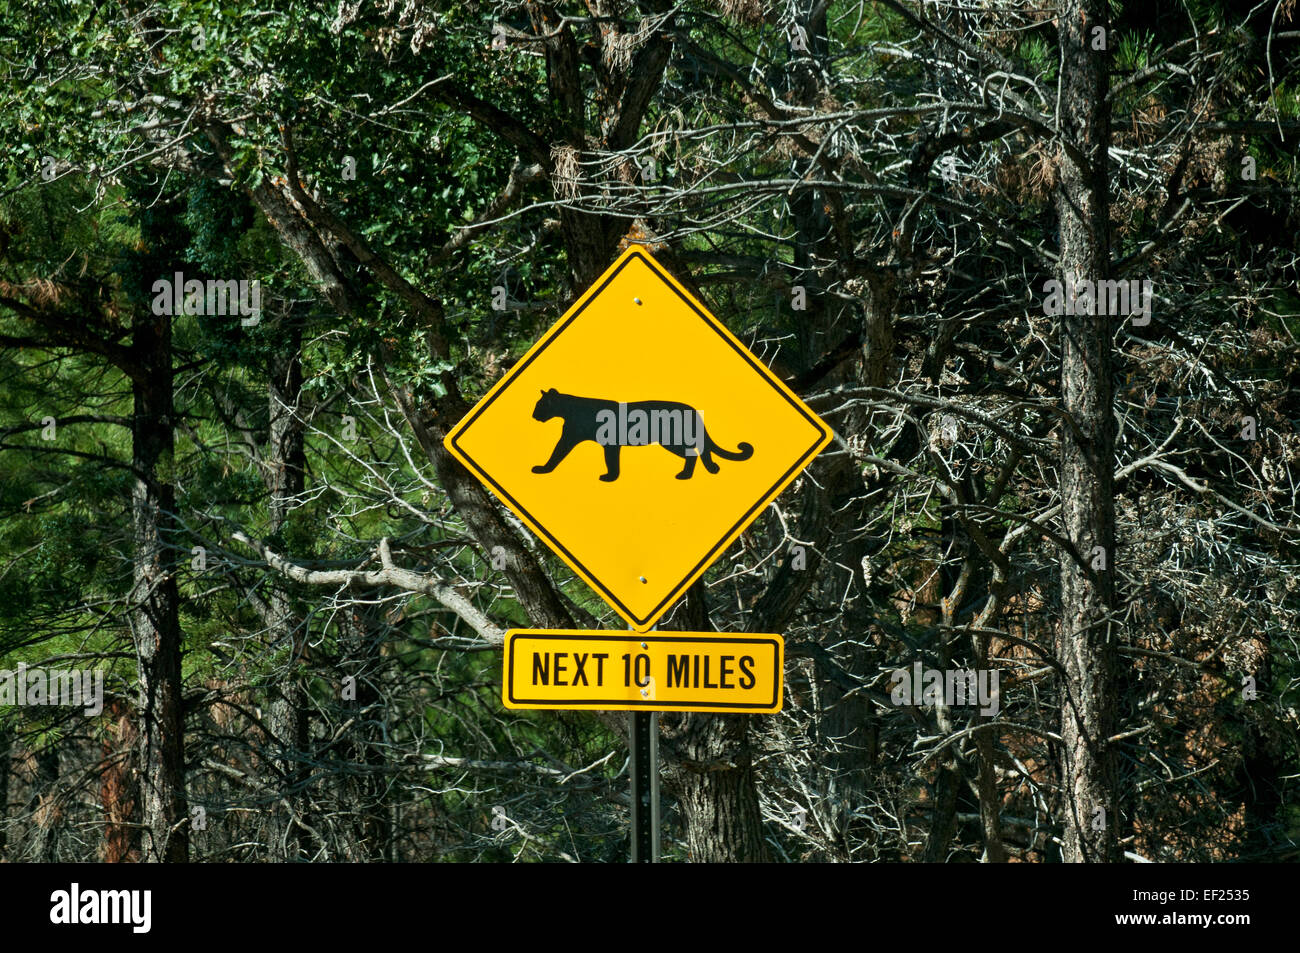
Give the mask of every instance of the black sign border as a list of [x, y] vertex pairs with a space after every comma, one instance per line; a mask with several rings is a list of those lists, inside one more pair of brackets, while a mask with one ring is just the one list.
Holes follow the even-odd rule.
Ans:
[[[575, 634], [562, 630], [521, 630], [507, 633], [505, 685], [508, 700], [515, 705], [544, 705], [556, 709], [608, 709], [612, 706], [644, 708], [652, 710], [667, 711], [725, 708], [729, 710], [767, 712], [781, 703], [784, 678], [781, 642], [775, 639], [746, 635], [731, 636], [727, 634], [664, 636], [646, 634], [628, 635], [620, 632]], [[513, 675], [515, 671], [515, 644], [524, 639], [564, 641], [607, 641], [632, 643], [651, 642], [693, 642], [739, 644], [757, 644], [771, 647], [774, 653], [773, 667], [777, 677], [772, 701], [765, 704], [750, 702], [665, 702], [648, 699], [644, 702], [623, 698], [588, 701], [556, 701], [549, 699], [517, 699], [514, 694]]]

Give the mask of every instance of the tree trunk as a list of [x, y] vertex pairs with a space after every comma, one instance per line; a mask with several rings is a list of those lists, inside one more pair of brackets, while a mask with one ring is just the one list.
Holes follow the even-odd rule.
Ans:
[[375, 686], [380, 676], [382, 648], [376, 625], [361, 607], [353, 607], [338, 615], [340, 660], [340, 671], [355, 678], [355, 701], [344, 701], [349, 717], [358, 721], [344, 734], [338, 749], [344, 760], [336, 774], [338, 802], [349, 809], [348, 822], [339, 825], [341, 859], [350, 862], [378, 862], [392, 859], [393, 833], [387, 803], [389, 788], [385, 773], [385, 739], [392, 727], [385, 728], [387, 704]]
[[188, 823], [185, 787], [181, 665], [182, 649], [173, 548], [175, 492], [168, 476], [159, 474], [170, 466], [173, 450], [173, 382], [170, 316], [154, 316], [141, 308], [133, 320], [133, 345], [140, 371], [133, 383], [133, 463], [135, 478], [132, 493], [134, 544], [134, 585], [131, 601], [132, 628], [140, 681], [138, 767], [143, 804], [145, 861], [185, 862], [188, 855]]
[[62, 812], [59, 805], [60, 752], [56, 742], [52, 741], [35, 752], [36, 771], [34, 788], [30, 806], [36, 829], [36, 842], [35, 861], [44, 864], [54, 863], [57, 859]]
[[100, 795], [105, 814], [104, 861], [108, 863], [138, 862], [140, 858], [140, 843], [138, 787], [131, 773], [131, 753], [137, 742], [135, 727], [127, 707], [122, 701], [114, 700], [108, 703], [105, 712], [106, 731], [103, 746], [103, 763]]
[[680, 717], [678, 727], [672, 734], [676, 765], [674, 789], [684, 816], [688, 857], [693, 862], [720, 863], [765, 862], [770, 859], [764, 840], [748, 730], [750, 715], [688, 714]]
[[[763, 862], [770, 860], [764, 838], [749, 733], [751, 715], [738, 715], [662, 713], [660, 717], [665, 787], [676, 796], [683, 814], [688, 855], [692, 862], [720, 863]], [[708, 631], [711, 627], [705, 606], [703, 582], [697, 581], [688, 589], [681, 624], [684, 631]]]
[[[1109, 737], [1114, 734], [1118, 628], [1113, 618], [1115, 545], [1114, 537], [1111, 327], [1105, 314], [1063, 314], [1061, 320], [1061, 391], [1065, 420], [1061, 428], [1060, 490], [1063, 534], [1079, 555], [1062, 554], [1060, 573], [1062, 612], [1057, 651], [1064, 670], [1061, 724], [1062, 793], [1064, 805], [1063, 858], [1066, 862], [1107, 862], [1117, 860], [1116, 760]], [[1107, 0], [1065, 0], [1058, 10], [1058, 39], [1063, 52], [1059, 122], [1065, 142], [1078, 150], [1075, 155], [1062, 148], [1056, 200], [1060, 232], [1060, 266], [1067, 297], [1076, 277], [1095, 281], [1110, 277], [1107, 153], [1110, 137], [1107, 52], [1093, 49], [1097, 28], [1107, 29]]]
[[[267, 641], [272, 647], [289, 646], [289, 656], [282, 678], [269, 707], [269, 726], [276, 755], [274, 761], [280, 782], [282, 799], [290, 805], [276, 804], [270, 823], [269, 858], [276, 863], [309, 857], [309, 833], [300, 826], [291, 837], [291, 811], [301, 816], [306, 810], [304, 791], [310, 726], [306, 694], [299, 671], [302, 648], [302, 626], [293, 608], [289, 581], [281, 578], [273, 580], [268, 600]], [[297, 414], [303, 385], [300, 357], [302, 326], [290, 316], [286, 328], [284, 350], [272, 356], [268, 372], [269, 414], [268, 455], [269, 533], [274, 536], [284, 528], [291, 506], [304, 488], [305, 456], [302, 426]]]

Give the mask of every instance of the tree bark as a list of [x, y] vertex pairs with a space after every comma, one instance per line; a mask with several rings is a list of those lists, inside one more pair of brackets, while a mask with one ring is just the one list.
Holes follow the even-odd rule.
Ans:
[[[1117, 622], [1113, 619], [1115, 546], [1112, 477], [1114, 465], [1110, 321], [1102, 314], [1063, 314], [1061, 320], [1061, 392], [1065, 420], [1061, 430], [1060, 490], [1063, 534], [1078, 555], [1063, 553], [1060, 572], [1062, 615], [1056, 651], [1064, 668], [1061, 725], [1062, 794], [1064, 803], [1063, 858], [1066, 862], [1109, 862], [1118, 859], [1116, 757], [1109, 738], [1114, 732], [1117, 691]], [[1110, 140], [1107, 52], [1093, 49], [1096, 27], [1107, 31], [1107, 0], [1067, 0], [1060, 5], [1057, 23], [1062, 56], [1059, 124], [1064, 138], [1056, 200], [1060, 232], [1060, 269], [1067, 295], [1076, 277], [1096, 281], [1110, 276], [1107, 152]], [[1104, 568], [1094, 554], [1099, 546]]]
[[134, 483], [132, 493], [134, 561], [131, 619], [140, 685], [137, 759], [143, 806], [145, 861], [185, 862], [188, 855], [188, 823], [185, 787], [181, 664], [182, 652], [175, 559], [170, 538], [174, 536], [175, 489], [165, 473], [173, 454], [173, 381], [170, 316], [157, 316], [139, 308], [133, 320], [133, 347], [141, 373], [133, 381], [134, 414], [132, 423]]
[[688, 857], [692, 862], [723, 863], [766, 862], [770, 859], [764, 839], [752, 761], [752, 747], [748, 735], [749, 715], [689, 714], [681, 717], [680, 725], [673, 735], [677, 764], [675, 790], [684, 815]]
[[108, 703], [105, 712], [106, 731], [103, 746], [103, 764], [100, 795], [105, 814], [104, 861], [108, 863], [138, 862], [140, 858], [140, 842], [138, 786], [131, 772], [131, 752], [137, 743], [135, 726], [125, 702], [114, 700]]
[[[751, 715], [677, 714], [663, 713], [660, 718], [662, 735], [661, 755], [667, 763], [664, 778], [666, 788], [677, 797], [683, 814], [688, 856], [692, 862], [719, 863], [763, 862], [770, 860], [763, 833], [749, 731]], [[703, 582], [697, 581], [688, 591], [681, 624], [684, 631], [708, 631], [711, 627], [705, 607]]]

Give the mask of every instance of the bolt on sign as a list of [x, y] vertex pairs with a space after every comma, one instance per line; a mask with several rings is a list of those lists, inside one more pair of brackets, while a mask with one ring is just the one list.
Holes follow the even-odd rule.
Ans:
[[641, 246], [629, 247], [447, 435], [445, 446], [637, 631], [647, 631], [832, 438], [832, 430]]
[[760, 713], [778, 713], [782, 705], [783, 638], [772, 634], [681, 633], [634, 635], [602, 631], [568, 630], [510, 630], [506, 635], [502, 697], [507, 709], [577, 709]]

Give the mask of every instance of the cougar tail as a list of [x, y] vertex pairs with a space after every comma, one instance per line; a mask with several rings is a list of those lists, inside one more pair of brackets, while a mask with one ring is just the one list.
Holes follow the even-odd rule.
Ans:
[[743, 461], [748, 459], [752, 456], [753, 448], [749, 443], [745, 442], [738, 443], [738, 449], [734, 452], [723, 449], [715, 443], [712, 444], [711, 451], [713, 454], [724, 459], [734, 461]]

